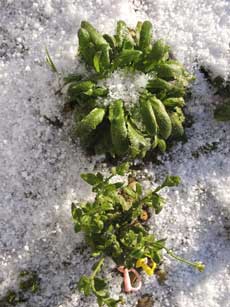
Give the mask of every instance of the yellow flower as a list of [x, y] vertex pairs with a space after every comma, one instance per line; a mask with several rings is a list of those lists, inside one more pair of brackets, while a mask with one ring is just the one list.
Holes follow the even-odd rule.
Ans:
[[195, 262], [195, 267], [201, 272], [203, 272], [205, 268], [205, 265], [201, 262]]
[[156, 264], [153, 260], [151, 266], [148, 265], [148, 259], [146, 258], [141, 258], [139, 259], [138, 259], [136, 263], [136, 267], [139, 268], [141, 267], [145, 272], [146, 274], [150, 276], [153, 275], [156, 268]]

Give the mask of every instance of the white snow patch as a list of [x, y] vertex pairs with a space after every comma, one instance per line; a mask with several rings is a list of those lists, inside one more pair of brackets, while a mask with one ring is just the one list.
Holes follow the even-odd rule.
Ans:
[[140, 93], [146, 88], [147, 84], [149, 78], [148, 75], [141, 72], [137, 72], [133, 73], [120, 69], [112, 73], [112, 75], [104, 80], [101, 80], [97, 85], [104, 86], [109, 89], [108, 97], [99, 100], [103, 105], [107, 106], [113, 101], [118, 99], [122, 99], [126, 108], [129, 109], [133, 106], [138, 102]]

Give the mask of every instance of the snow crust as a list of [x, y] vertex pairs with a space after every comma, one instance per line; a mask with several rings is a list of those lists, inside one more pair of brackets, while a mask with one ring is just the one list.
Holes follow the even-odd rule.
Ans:
[[129, 109], [139, 101], [140, 93], [144, 91], [147, 85], [149, 78], [148, 74], [140, 72], [127, 72], [121, 69], [114, 72], [107, 78], [99, 82], [98, 85], [102, 85], [109, 89], [108, 97], [101, 99], [102, 104], [106, 106], [115, 100], [122, 99], [126, 108]]
[[[153, 23], [156, 37], [163, 38], [173, 47], [174, 54], [195, 74], [197, 79], [192, 88], [192, 98], [188, 103], [186, 111], [193, 120], [194, 124], [186, 129], [188, 140], [185, 144], [179, 143], [166, 155], [160, 158], [161, 165], [148, 164], [143, 171], [159, 182], [166, 173], [181, 176], [183, 183], [180, 187], [163, 192], [169, 201], [153, 225], [160, 237], [168, 237], [168, 246], [179, 254], [192, 260], [202, 260], [206, 265], [206, 270], [202, 274], [166, 258], [165, 267], [169, 273], [165, 285], [159, 285], [154, 278], [145, 278], [145, 285], [140, 293], [127, 296], [126, 307], [134, 306], [140, 296], [146, 293], [153, 294], [156, 307], [230, 307], [230, 159], [230, 144], [229, 123], [218, 123], [213, 118], [213, 110], [219, 99], [199, 72], [198, 64], [203, 64], [212, 69], [215, 75], [221, 74], [226, 79], [229, 74], [230, 5], [228, 0], [170, 0], [129, 1], [125, 0], [78, 0], [41, 0], [37, 1], [23, 0], [1, 0], [0, 5], [0, 203], [0, 296], [10, 288], [15, 287], [18, 273], [22, 268], [36, 270], [41, 280], [41, 291], [22, 306], [35, 307], [51, 307], [96, 306], [94, 298], [85, 298], [75, 290], [75, 283], [83, 273], [89, 273], [94, 260], [82, 244], [82, 236], [74, 234], [70, 213], [71, 200], [92, 197], [89, 188], [79, 178], [80, 173], [98, 168], [105, 169], [105, 165], [100, 163], [101, 157], [88, 157], [71, 138], [71, 118], [61, 113], [63, 99], [55, 94], [58, 87], [57, 81], [44, 62], [46, 45], [60, 71], [73, 71], [79, 64], [74, 58], [76, 52], [78, 28], [82, 19], [87, 19], [102, 31], [113, 33], [117, 19], [124, 19], [130, 26], [134, 26], [137, 20], [150, 19]], [[120, 294], [121, 278], [111, 271], [112, 265], [108, 260], [108, 277], [111, 281], [111, 290], [114, 295]], [[202, 147], [215, 143], [214, 150], [202, 152]], [[52, 125], [46, 118], [55, 121], [58, 117], [63, 127]]]

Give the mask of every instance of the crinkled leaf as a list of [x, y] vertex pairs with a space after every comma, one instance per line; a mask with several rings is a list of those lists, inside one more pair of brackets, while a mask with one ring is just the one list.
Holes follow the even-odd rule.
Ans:
[[123, 163], [117, 166], [118, 167], [113, 167], [112, 170], [112, 174], [117, 175], [123, 176], [128, 172], [130, 167], [130, 163], [128, 162], [124, 162], [126, 163]]
[[111, 135], [112, 143], [114, 147], [114, 149], [117, 155], [123, 155], [127, 152], [128, 148], [127, 130], [124, 111], [123, 104], [122, 100], [117, 100], [110, 104], [109, 111], [109, 118], [111, 125], [110, 132], [111, 130]]
[[160, 63], [155, 65], [155, 69], [157, 73], [159, 78], [162, 78], [166, 80], [170, 80], [177, 79], [182, 76], [183, 76], [183, 73], [181, 65], [173, 63], [172, 64], [164, 63]]
[[81, 174], [81, 178], [89, 184], [93, 186], [96, 185], [101, 184], [99, 183], [103, 182], [103, 177], [101, 173], [97, 173], [96, 175], [92, 173], [83, 173], [85, 174]]
[[154, 96], [150, 96], [149, 100], [151, 103], [156, 118], [157, 124], [159, 128], [159, 134], [162, 138], [166, 140], [171, 134], [172, 130], [172, 126], [170, 118], [165, 107], [161, 101]]
[[124, 49], [115, 60], [115, 67], [122, 67], [132, 65], [133, 63], [137, 63], [139, 61], [142, 54], [143, 53], [139, 50], [134, 50]]
[[152, 105], [148, 98], [141, 96], [139, 101], [142, 118], [145, 125], [148, 133], [152, 136], [157, 134], [158, 126]]
[[179, 176], [166, 176], [165, 180], [164, 181], [161, 186], [161, 188], [166, 187], [171, 187], [178, 186], [181, 182], [181, 180]]
[[165, 45], [164, 41], [160, 39], [153, 44], [152, 49], [148, 56], [148, 60], [151, 61], [157, 62], [160, 61], [166, 61], [168, 59], [169, 55], [169, 46]]
[[79, 124], [79, 133], [83, 133], [83, 135], [86, 135], [90, 133], [91, 131], [96, 129], [98, 125], [102, 122], [105, 115], [105, 110], [102, 108], [94, 108], [88, 115], [83, 118]]
[[78, 287], [79, 291], [83, 292], [85, 296], [89, 296], [92, 292], [92, 282], [91, 278], [87, 277], [88, 276], [83, 275], [80, 279], [78, 283]]
[[100, 61], [102, 53], [103, 52], [99, 51], [97, 52], [96, 52], [93, 59], [93, 63], [95, 71], [99, 73], [101, 69], [100, 68]]
[[82, 21], [81, 24], [81, 28], [82, 28], [88, 31], [91, 41], [97, 46], [99, 46], [105, 44], [105, 45], [108, 44], [106, 40], [103, 37], [90, 23], [86, 21]]
[[142, 24], [144, 24], [140, 21], [138, 21], [135, 29], [135, 41], [137, 46], [139, 45], [140, 41], [140, 35], [142, 27]]
[[116, 39], [114, 37], [107, 34], [104, 34], [103, 36], [104, 38], [108, 43], [110, 45], [111, 49], [115, 49], [116, 47]]
[[150, 148], [151, 146], [150, 139], [144, 136], [136, 129], [133, 126], [129, 121], [128, 123], [128, 135], [130, 143], [130, 148], [132, 157], [134, 158], [138, 156], [144, 157], [146, 153]]
[[162, 138], [157, 138], [157, 145], [160, 151], [163, 153], [166, 151], [166, 147], [167, 147], [165, 140], [161, 139]]
[[165, 202], [164, 198], [157, 194], [158, 193], [153, 192], [150, 197], [148, 204], [149, 205], [153, 208], [155, 209], [155, 213], [158, 214], [160, 213], [163, 208], [163, 207], [165, 203]]
[[72, 82], [69, 87], [68, 90], [68, 95], [70, 96], [74, 96], [78, 95], [82, 93], [86, 93], [91, 90], [95, 87], [95, 83], [89, 80], [87, 81], [82, 81]]
[[185, 102], [183, 98], [184, 97], [170, 97], [172, 98], [168, 98], [164, 100], [163, 99], [163, 104], [167, 107], [183, 107], [185, 106]]
[[147, 21], [144, 21], [144, 24], [143, 22], [140, 34], [139, 46], [140, 50], [141, 50], [145, 53], [146, 53], [151, 49], [152, 33], [152, 26], [151, 22]]
[[134, 42], [132, 37], [127, 26], [125, 22], [121, 20], [117, 22], [116, 34], [115, 36], [116, 44], [121, 50], [121, 48], [128, 49], [132, 48], [134, 46]]
[[107, 295], [107, 285], [104, 279], [103, 279], [96, 277], [94, 279], [94, 287], [96, 291], [97, 296], [104, 297]]

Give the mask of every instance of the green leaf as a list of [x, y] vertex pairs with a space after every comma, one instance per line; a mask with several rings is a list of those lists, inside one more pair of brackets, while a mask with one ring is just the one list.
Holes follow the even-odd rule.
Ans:
[[143, 53], [139, 50], [134, 50], [124, 49], [115, 60], [115, 67], [122, 67], [132, 65], [133, 63], [137, 63], [139, 61], [142, 54]]
[[162, 240], [158, 240], [154, 242], [153, 247], [156, 251], [163, 249], [165, 247], [166, 241], [168, 239], [160, 239]]
[[160, 151], [163, 153], [165, 152], [167, 147], [166, 143], [163, 139], [157, 138], [157, 145]]
[[101, 173], [97, 173], [96, 175], [91, 173], [85, 173], [80, 175], [82, 179], [92, 186], [100, 184], [102, 181], [103, 183], [103, 177]]
[[100, 48], [101, 52], [101, 56], [100, 61], [101, 59], [101, 65], [103, 69], [104, 70], [108, 69], [110, 65], [110, 48], [108, 44], [107, 45], [103, 44], [105, 45], [101, 45]]
[[112, 174], [114, 175], [118, 175], [123, 176], [128, 172], [130, 167], [130, 163], [129, 162], [125, 162], [121, 164], [116, 167], [113, 167], [111, 170]]
[[170, 80], [177, 79], [181, 77], [183, 77], [183, 73], [182, 66], [177, 63], [160, 63], [155, 65], [155, 69], [159, 78], [162, 78], [169, 81]]
[[134, 42], [127, 26], [125, 22], [123, 21], [118, 21], [117, 24], [115, 39], [116, 39], [116, 44], [120, 49], [124, 48], [125, 49], [129, 49], [133, 47], [134, 46]]
[[94, 88], [93, 92], [93, 96], [99, 97], [103, 97], [107, 96], [107, 95], [109, 91], [107, 88], [103, 87], [97, 87], [95, 88]]
[[145, 22], [142, 25], [141, 31], [140, 34], [140, 39], [139, 46], [140, 50], [141, 50], [145, 53], [146, 53], [151, 49], [152, 33], [152, 26], [151, 22], [147, 21], [143, 21]]
[[111, 133], [112, 145], [113, 143], [115, 153], [118, 155], [123, 155], [127, 152], [128, 148], [127, 130], [126, 126], [124, 110], [123, 105], [123, 101], [121, 100], [117, 100], [110, 104], [109, 111], [109, 118], [111, 125], [110, 129]]
[[143, 121], [146, 127], [148, 133], [152, 136], [156, 135], [157, 133], [158, 127], [156, 119], [151, 102], [146, 97], [142, 95], [139, 100], [141, 113]]
[[90, 38], [95, 45], [97, 46], [104, 45], [102, 44], [108, 45], [107, 41], [103, 38], [103, 37], [90, 23], [86, 21], [82, 21], [81, 24], [81, 28], [82, 28], [88, 31]]
[[86, 29], [80, 28], [78, 32], [79, 44], [79, 49], [80, 53], [85, 61], [87, 65], [93, 65], [93, 58], [96, 51], [95, 45], [92, 43], [89, 32]]
[[73, 219], [78, 219], [81, 215], [82, 217], [82, 210], [79, 206], [78, 208], [73, 202], [71, 206], [71, 211]]
[[148, 60], [151, 61], [157, 62], [160, 61], [166, 61], [168, 59], [169, 55], [169, 46], [165, 45], [164, 41], [161, 39], [160, 39], [153, 44], [152, 49], [148, 56]]
[[149, 98], [153, 109], [159, 129], [159, 133], [160, 135], [163, 139], [167, 139], [170, 135], [172, 131], [172, 126], [170, 118], [163, 104], [160, 100], [153, 96], [152, 96]]
[[100, 71], [100, 60], [102, 52], [100, 51], [99, 51], [95, 53], [93, 60], [94, 67], [95, 71], [99, 73]]
[[70, 83], [73, 82], [82, 81], [80, 80], [84, 77], [82, 75], [74, 74], [70, 74], [66, 76], [63, 78], [63, 80], [65, 85]]
[[230, 101], [228, 102], [227, 102], [217, 107], [214, 113], [214, 118], [218, 121], [229, 121], [230, 119]]
[[[79, 126], [79, 134], [82, 133], [83, 133], [83, 135], [88, 135], [91, 131], [96, 129], [98, 125], [102, 122], [105, 115], [105, 110], [102, 108], [94, 108], [91, 112], [80, 121]], [[80, 135], [81, 138], [83, 136], [81, 135]]]
[[171, 187], [178, 186], [181, 182], [181, 180], [179, 176], [166, 176], [165, 180], [164, 181], [161, 186], [161, 188], [166, 187]]
[[183, 107], [185, 106], [185, 102], [183, 98], [181, 97], [170, 97], [172, 98], [168, 98], [164, 100], [163, 99], [163, 104], [167, 107]]
[[87, 81], [80, 81], [71, 83], [68, 89], [68, 95], [70, 96], [74, 96], [78, 95], [82, 93], [86, 93], [87, 91], [91, 90], [95, 87], [95, 83], [89, 80]]
[[55, 65], [52, 60], [47, 48], [45, 49], [46, 53], [46, 62], [50, 68], [53, 72], [58, 73], [57, 69]]
[[137, 182], [136, 185], [136, 192], [140, 197], [142, 194], [142, 188], [141, 184]]
[[157, 187], [154, 192], [155, 193], [161, 190], [162, 188], [167, 187], [171, 187], [178, 186], [181, 182], [181, 180], [179, 176], [170, 176], [168, 175], [160, 186]]
[[101, 306], [105, 306], [105, 305], [109, 307], [117, 307], [120, 305], [117, 305], [121, 302], [120, 298], [119, 300], [112, 299], [114, 298], [107, 297], [105, 298], [98, 298], [98, 305]]
[[103, 36], [104, 38], [108, 43], [110, 45], [111, 49], [115, 49], [116, 47], [116, 39], [114, 37], [107, 34], [104, 34]]
[[[107, 287], [107, 285], [105, 281], [106, 280], [96, 277], [94, 279], [94, 285], [96, 292], [97, 290], [97, 295], [100, 291], [100, 296], [105, 296], [106, 294], [105, 290]], [[102, 290], [104, 290], [104, 294], [103, 295]]]
[[185, 119], [184, 115], [183, 114], [182, 110], [175, 112], [169, 113], [172, 125], [172, 137], [177, 138], [179, 138], [183, 136], [184, 132], [183, 123]]
[[[155, 213], [158, 214], [160, 213], [163, 208], [163, 207], [165, 203], [165, 202], [164, 198], [157, 194], [158, 193], [153, 192], [151, 195], [151, 207], [155, 209]], [[150, 203], [147, 204], [150, 205]]]
[[89, 296], [92, 292], [92, 282], [91, 278], [84, 275], [80, 278], [80, 279], [78, 283], [78, 287], [79, 291], [83, 292], [85, 296]]
[[132, 124], [128, 120], [127, 126], [128, 124], [128, 135], [130, 143], [131, 154], [133, 158], [137, 157], [138, 156], [144, 157], [145, 156], [147, 151], [149, 150], [151, 146], [150, 139], [146, 137], [142, 134], [138, 130], [134, 128]]
[[170, 82], [165, 81], [164, 79], [159, 78], [155, 78], [153, 79], [148, 81], [147, 88], [149, 90], [155, 92], [153, 91], [157, 92], [155, 91], [159, 90], [157, 91], [162, 90], [168, 91], [171, 90], [172, 86]]
[[135, 29], [135, 41], [137, 46], [139, 46], [140, 40], [140, 35], [142, 27], [142, 23], [143, 24], [141, 21], [138, 21]]
[[123, 191], [129, 196], [133, 199], [135, 200], [137, 198], [137, 194], [136, 193], [131, 187], [127, 186], [123, 188]]

